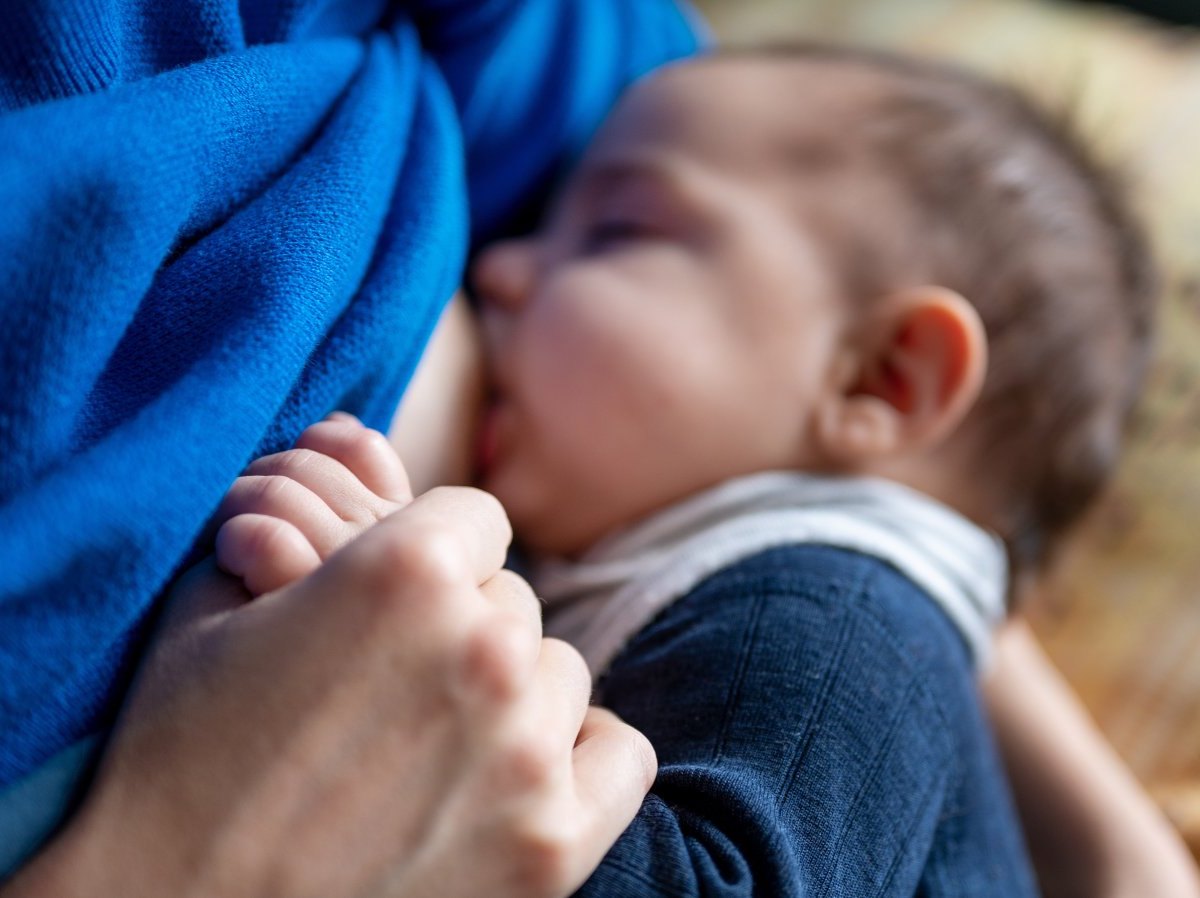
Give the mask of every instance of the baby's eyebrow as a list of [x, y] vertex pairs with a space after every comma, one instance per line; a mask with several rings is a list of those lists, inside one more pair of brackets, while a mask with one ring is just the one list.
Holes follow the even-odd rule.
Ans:
[[607, 191], [624, 184], [640, 181], [666, 189], [669, 194], [677, 196], [688, 196], [686, 180], [675, 167], [653, 157], [641, 158], [607, 160], [584, 166], [580, 171], [576, 189], [586, 196], [602, 195]]
[[659, 211], [659, 215], [686, 215], [689, 221], [698, 220], [703, 207], [702, 197], [696, 193], [687, 172], [681, 171], [679, 166], [656, 155], [644, 155], [601, 158], [583, 162], [549, 208], [547, 222], [577, 220], [593, 213], [614, 197], [634, 197]]

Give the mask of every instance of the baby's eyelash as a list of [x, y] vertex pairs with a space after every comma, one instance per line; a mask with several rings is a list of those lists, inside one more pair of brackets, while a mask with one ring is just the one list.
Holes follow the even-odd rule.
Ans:
[[598, 223], [589, 228], [585, 235], [584, 242], [587, 250], [595, 250], [607, 248], [625, 242], [653, 238], [656, 234], [655, 230], [640, 222], [629, 220], [613, 220]]

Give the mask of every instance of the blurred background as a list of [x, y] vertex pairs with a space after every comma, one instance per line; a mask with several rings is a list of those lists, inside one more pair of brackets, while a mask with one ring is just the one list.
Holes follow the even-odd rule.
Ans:
[[722, 40], [742, 43], [803, 37], [887, 47], [956, 61], [1015, 84], [1056, 109], [1068, 108], [1102, 159], [1127, 171], [1167, 277], [1157, 357], [1142, 412], [1115, 487], [1096, 510], [1029, 613], [1040, 638], [1105, 732], [1200, 857], [1200, 0], [1131, 0], [1123, 7], [1082, 0], [696, 0]]

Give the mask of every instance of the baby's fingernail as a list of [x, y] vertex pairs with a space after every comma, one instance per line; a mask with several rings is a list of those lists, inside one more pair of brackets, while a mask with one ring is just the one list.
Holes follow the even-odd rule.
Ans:
[[353, 415], [347, 412], [339, 410], [335, 410], [328, 414], [325, 420], [332, 421], [340, 421], [352, 423], [361, 424], [361, 421]]

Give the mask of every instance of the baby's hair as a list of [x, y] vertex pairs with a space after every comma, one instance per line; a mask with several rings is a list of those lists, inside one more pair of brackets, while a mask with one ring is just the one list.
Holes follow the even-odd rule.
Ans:
[[950, 65], [868, 49], [802, 44], [723, 51], [711, 57], [791, 60], [851, 67], [877, 74], [887, 81], [855, 130], [834, 136], [881, 170], [911, 207], [908, 234], [878, 234], [868, 222], [849, 242], [858, 244], [855, 258], [840, 258], [851, 291], [868, 299], [909, 284], [892, 283], [898, 277], [938, 284], [958, 291], [976, 306], [988, 334], [990, 365], [980, 399], [962, 427], [976, 449], [977, 475], [997, 485], [1007, 507], [1001, 520], [988, 522], [1005, 540], [1016, 575], [1036, 573], [1052, 560], [1064, 537], [1109, 481], [1146, 374], [1159, 280], [1149, 248], [1114, 176], [1093, 159], [1066, 121], [1036, 107], [1018, 91]]

